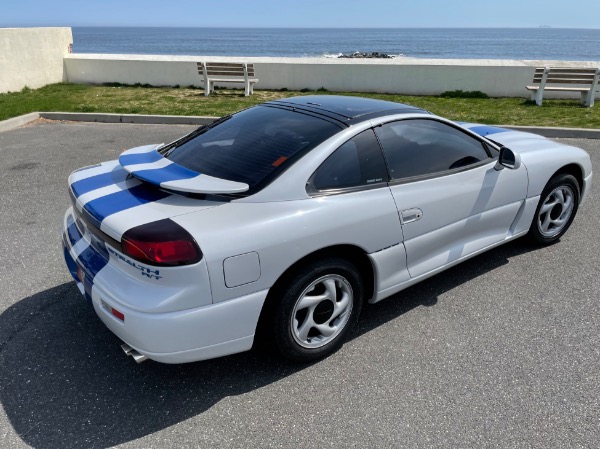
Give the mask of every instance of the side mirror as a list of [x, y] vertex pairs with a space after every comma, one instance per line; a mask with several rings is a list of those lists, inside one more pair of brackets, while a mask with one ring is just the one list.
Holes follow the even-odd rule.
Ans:
[[499, 154], [498, 161], [494, 168], [498, 171], [506, 168], [514, 170], [518, 169], [521, 165], [521, 158], [519, 154], [510, 149], [506, 147], [502, 147]]

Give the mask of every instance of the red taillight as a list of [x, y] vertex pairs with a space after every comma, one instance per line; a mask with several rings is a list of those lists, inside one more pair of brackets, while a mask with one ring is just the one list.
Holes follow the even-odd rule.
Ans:
[[125, 321], [125, 316], [123, 313], [107, 304], [104, 300], [101, 300], [102, 307], [118, 319], [122, 321]]
[[144, 242], [131, 239], [132, 240], [123, 240], [122, 247], [124, 253], [136, 259], [160, 264], [179, 265], [181, 261], [192, 260], [196, 258], [197, 253], [192, 242], [183, 240], [160, 242]]
[[112, 308], [111, 307], [111, 311], [112, 315], [119, 319], [119, 320], [124, 321], [125, 319], [125, 318], [124, 314], [116, 309]]
[[77, 265], [77, 276], [80, 282], [84, 282], [85, 276], [84, 272], [81, 266], [79, 265]]
[[165, 219], [130, 229], [123, 235], [121, 243], [123, 253], [139, 261], [153, 265], [172, 266], [191, 264], [197, 262], [202, 258], [202, 254], [197, 244], [191, 235], [179, 225], [169, 219]]

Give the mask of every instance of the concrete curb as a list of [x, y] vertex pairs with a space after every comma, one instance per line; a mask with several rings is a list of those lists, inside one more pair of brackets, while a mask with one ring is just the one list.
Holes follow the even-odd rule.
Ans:
[[0, 132], [11, 130], [22, 126], [34, 120], [37, 120], [41, 115], [37, 112], [31, 113], [9, 119], [0, 122]]
[[[39, 118], [43, 118], [51, 120], [74, 121], [106, 123], [155, 124], [184, 125], [200, 125], [210, 123], [219, 117], [193, 116], [142, 115], [134, 114], [85, 113], [53, 112], [35, 112], [0, 122], [0, 132], [6, 131], [17, 128]], [[493, 125], [513, 130], [534, 133], [550, 138], [573, 138], [600, 139], [600, 129], [567, 128], [553, 127], [519, 126], [507, 125]]]
[[65, 121], [75, 121], [105, 123], [146, 124], [190, 125], [200, 125], [210, 123], [219, 117], [193, 116], [176, 116], [154, 115], [122, 114], [98, 113], [80, 113], [58, 112], [34, 112], [2, 121], [0, 121], [0, 132], [8, 131], [23, 126], [32, 121], [42, 118], [50, 120]]
[[111, 123], [151, 124], [169, 124], [192, 125], [200, 125], [210, 123], [219, 117], [191, 116], [178, 116], [156, 115], [121, 114], [99, 113], [79, 113], [57, 112], [40, 112], [38, 116], [51, 120], [78, 121], [90, 122]]

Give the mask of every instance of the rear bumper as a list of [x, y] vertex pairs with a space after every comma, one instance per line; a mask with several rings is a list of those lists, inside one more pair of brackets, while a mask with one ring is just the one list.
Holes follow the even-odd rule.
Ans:
[[[92, 303], [96, 313], [108, 328], [122, 340], [140, 353], [151, 359], [165, 363], [183, 363], [212, 358], [244, 351], [251, 348], [259, 316], [268, 290], [261, 291], [212, 305], [206, 264], [202, 262], [192, 266], [162, 270], [157, 279], [141, 276], [138, 269], [133, 269], [123, 260], [124, 256], [112, 249], [105, 250], [96, 242], [90, 244], [92, 238], [86, 230], [83, 235], [75, 224], [75, 220], [71, 207], [65, 215], [63, 241], [65, 261], [82, 294]], [[114, 315], [112, 308], [122, 313], [124, 320]], [[78, 279], [83, 274], [83, 280]]]
[[154, 314], [139, 312], [119, 306], [126, 319], [122, 321], [112, 315], [108, 308], [114, 307], [109, 295], [100, 288], [94, 288], [92, 303], [97, 314], [107, 327], [121, 339], [142, 354], [153, 360], [164, 363], [184, 363], [213, 358], [249, 350], [253, 343], [256, 326], [267, 292], [263, 291], [228, 301], [195, 309], [161, 314]]

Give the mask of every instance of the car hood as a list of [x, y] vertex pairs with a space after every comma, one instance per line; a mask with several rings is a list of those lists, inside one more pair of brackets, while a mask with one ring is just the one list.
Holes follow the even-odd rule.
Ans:
[[459, 125], [477, 134], [521, 153], [565, 145], [551, 140], [537, 134], [513, 130], [505, 128], [488, 125], [458, 122]]
[[199, 193], [199, 186], [203, 184], [205, 193], [228, 193], [241, 186], [236, 183], [224, 180], [210, 179], [180, 188], [171, 181], [173, 169], [160, 175], [158, 169], [150, 169], [144, 170], [142, 164], [134, 164], [131, 157], [123, 159], [123, 155], [135, 155], [150, 151], [155, 151], [157, 145], [137, 148], [138, 153], [123, 153], [120, 159], [127, 165], [122, 165], [119, 160], [115, 160], [77, 170], [69, 176], [69, 183], [71, 198], [77, 213], [90, 225], [98, 229], [103, 233], [118, 241], [127, 230], [140, 225], [218, 206], [227, 202], [176, 194], [177, 191], [184, 193]]

